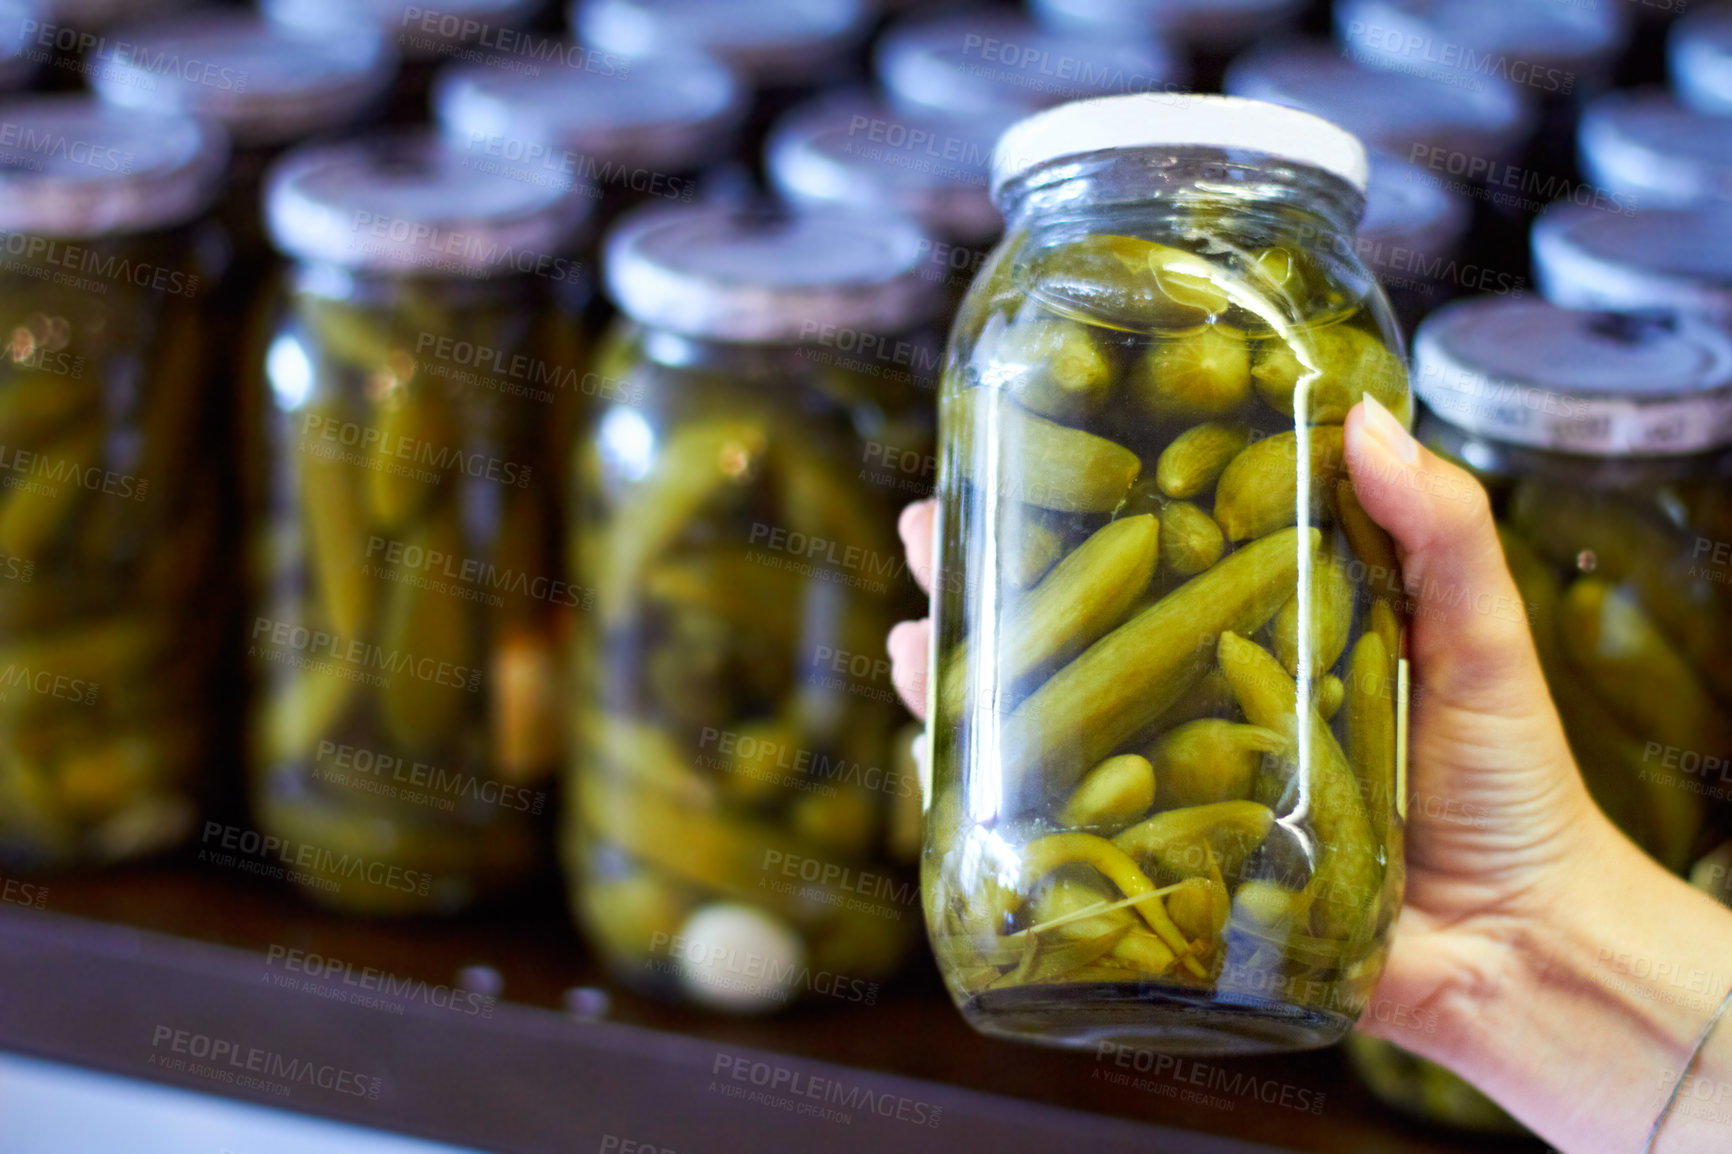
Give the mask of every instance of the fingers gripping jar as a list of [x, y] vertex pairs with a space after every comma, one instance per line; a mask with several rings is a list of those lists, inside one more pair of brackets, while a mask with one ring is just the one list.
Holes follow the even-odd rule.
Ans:
[[[925, 243], [911, 224], [827, 210], [765, 219], [698, 207], [646, 210], [627, 218], [609, 244], [607, 280], [622, 317], [600, 352], [600, 372], [629, 383], [625, 396], [602, 407], [576, 449], [574, 571], [596, 598], [591, 628], [576, 637], [575, 747], [564, 846], [575, 911], [591, 942], [620, 979], [655, 994], [732, 1012], [770, 1011], [804, 995], [864, 1002], [893, 968], [918, 928], [918, 891], [907, 868], [919, 852], [919, 776], [895, 761], [891, 739], [902, 719], [882, 646], [912, 591], [895, 539], [900, 477], [918, 477], [933, 418], [930, 391], [909, 380], [904, 365], [937, 351], [937, 294], [921, 274]], [[881, 346], [907, 352], [899, 366], [865, 351]]]
[[362, 913], [450, 912], [526, 877], [550, 848], [537, 829], [561, 755], [559, 636], [581, 609], [581, 597], [559, 570], [561, 515], [557, 451], [590, 384], [571, 320], [583, 307], [587, 270], [568, 257], [592, 198], [477, 173], [429, 135], [409, 133], [298, 149], [269, 173], [266, 218], [275, 244], [292, 259], [264, 363], [269, 390], [264, 429], [267, 507], [255, 529], [256, 605], [247, 622], [248, 651], [261, 684], [252, 733], [253, 808], [265, 833], [283, 841], [294, 878], [318, 901]]
[[202, 318], [223, 263], [221, 234], [202, 219], [221, 182], [226, 149], [220, 131], [185, 118], [103, 108], [85, 96], [10, 101], [2, 117], [18, 146], [0, 180], [0, 320], [6, 341], [0, 367], [0, 863], [28, 868], [99, 864], [163, 850], [190, 832], [207, 793], [198, 783], [212, 737], [209, 721], [222, 585], [215, 579], [224, 519], [219, 495], [226, 485]]
[[1191, 1052], [1237, 1052], [1328, 1045], [1348, 1031], [1377, 977], [1401, 882], [1404, 610], [1391, 542], [1364, 515], [1344, 474], [1342, 420], [1365, 392], [1407, 421], [1412, 406], [1391, 310], [1351, 243], [1368, 173], [1364, 149], [1347, 133], [1303, 112], [1232, 98], [1128, 96], [1070, 105], [1021, 122], [1001, 139], [994, 161], [994, 193], [1009, 222], [1007, 236], [970, 294], [954, 331], [941, 396], [940, 505], [930, 700], [933, 775], [923, 876], [928, 929], [952, 997], [982, 1032], [1069, 1047], [1112, 1042]]

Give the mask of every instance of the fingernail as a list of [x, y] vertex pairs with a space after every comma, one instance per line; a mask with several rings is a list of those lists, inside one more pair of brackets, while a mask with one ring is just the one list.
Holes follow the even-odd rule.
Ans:
[[1367, 432], [1388, 451], [1406, 464], [1418, 463], [1420, 450], [1418, 443], [1385, 406], [1366, 391], [1362, 396], [1364, 411], [1364, 425]]

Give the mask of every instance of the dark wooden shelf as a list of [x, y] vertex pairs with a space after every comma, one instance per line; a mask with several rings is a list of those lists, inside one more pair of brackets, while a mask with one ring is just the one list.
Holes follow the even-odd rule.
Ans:
[[[1013, 1045], [978, 1036], [954, 1012], [927, 958], [921, 958], [871, 1006], [806, 1005], [774, 1018], [736, 1020], [651, 1002], [611, 985], [594, 969], [553, 890], [525, 897], [510, 908], [445, 923], [363, 921], [325, 913], [271, 883], [169, 863], [86, 877], [48, 879], [42, 910], [0, 902], [0, 1048], [463, 1145], [525, 1154], [594, 1148], [609, 1134], [676, 1151], [1029, 1150], [1253, 1151], [1270, 1150], [1427, 1154], [1488, 1149], [1487, 1139], [1430, 1133], [1384, 1110], [1356, 1084], [1335, 1052], [1246, 1059], [1193, 1060], [1139, 1072], [1093, 1056]], [[225, 1050], [203, 1075], [159, 1065], [174, 1058], [173, 1031], [184, 1031], [183, 1050], [224, 1043], [292, 1074], [327, 1065], [360, 1077], [340, 1090], [290, 1078], [288, 1095], [226, 1080], [249, 1071]], [[490, 1017], [440, 1007], [428, 992], [396, 997], [361, 985], [366, 969], [449, 988], [467, 966], [489, 966], [504, 982]], [[281, 957], [290, 949], [315, 953], [347, 968], [322, 983], [284, 970]], [[604, 1015], [573, 1014], [568, 990], [605, 989]], [[732, 1069], [770, 1080], [768, 1087], [729, 1078]], [[729, 1094], [771, 1093], [776, 1102], [750, 1101]], [[378, 1078], [377, 1097], [349, 1091]], [[824, 1108], [850, 1116], [846, 1122], [809, 1114]]]

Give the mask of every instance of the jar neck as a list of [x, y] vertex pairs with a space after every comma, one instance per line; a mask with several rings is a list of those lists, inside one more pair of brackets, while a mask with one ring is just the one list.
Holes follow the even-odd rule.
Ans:
[[1260, 154], [1209, 148], [1119, 148], [1055, 162], [1031, 170], [999, 190], [997, 201], [1011, 232], [1042, 222], [1090, 216], [1130, 214], [1170, 219], [1203, 232], [1245, 233], [1260, 245], [1285, 244], [1303, 248], [1332, 247], [1350, 243], [1364, 211], [1364, 195], [1341, 178], [1319, 169]]

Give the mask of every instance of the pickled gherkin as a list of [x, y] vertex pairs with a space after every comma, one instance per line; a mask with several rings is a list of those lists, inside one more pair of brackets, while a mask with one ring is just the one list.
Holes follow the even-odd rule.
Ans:
[[[36, 871], [97, 866], [163, 853], [191, 835], [214, 792], [208, 772], [222, 738], [210, 704], [221, 688], [236, 604], [219, 569], [233, 527], [224, 495], [232, 487], [223, 391], [214, 372], [214, 343], [200, 321], [223, 291], [225, 237], [204, 215], [220, 182], [224, 146], [209, 130], [180, 117], [102, 109], [86, 97], [15, 100], [6, 113], [15, 130], [36, 139], [78, 142], [84, 161], [46, 153], [0, 173], [11, 244], [0, 274], [0, 683], [0, 871]], [[89, 155], [125, 155], [119, 168], [89, 165]]]
[[[575, 581], [598, 592], [594, 628], [574, 634], [568, 706], [582, 719], [565, 774], [574, 804], [565, 811], [561, 845], [578, 924], [616, 978], [653, 996], [735, 1013], [762, 1012], [829, 989], [823, 972], [863, 988], [891, 974], [920, 927], [909, 868], [922, 832], [922, 788], [883, 646], [890, 624], [919, 605], [919, 589], [900, 561], [895, 519], [908, 490], [859, 465], [885, 456], [884, 429], [894, 429], [909, 457], [930, 460], [936, 412], [931, 380], [875, 372], [802, 331], [812, 310], [873, 325], [900, 315], [894, 339], [931, 351], [937, 299], [918, 275], [918, 238], [900, 225], [823, 212], [769, 224], [714, 208], [635, 213], [612, 239], [609, 289], [622, 312], [598, 354], [638, 400], [600, 404], [572, 443], [579, 502], [572, 512]], [[1158, 523], [1154, 517], [1095, 525], [1088, 544], [1058, 508], [1007, 500], [1000, 516], [1027, 547], [1014, 568], [1042, 608], [1015, 661], [1030, 680], [1119, 623], [1155, 577]], [[1078, 414], [1092, 407], [1094, 334], [1081, 325], [1004, 330], [1003, 318], [988, 332], [1027, 371], [1007, 373], [1000, 405], [979, 423], [1027, 421], [1033, 438], [1054, 432], [1053, 468], [1065, 469], [1073, 430], [1035, 412]], [[1103, 833], [1136, 820], [1153, 800], [1147, 763], [1107, 768], [1078, 804]], [[1095, 436], [1103, 461], [1124, 477], [1083, 502], [1111, 510], [1141, 465], [1134, 453]], [[1109, 945], [1027, 955], [1032, 973], [1103, 962]], [[957, 694], [971, 679], [967, 657], [957, 654], [946, 680]], [[664, 312], [665, 292], [692, 306]], [[1047, 374], [1049, 352], [1066, 363]]]
[[[956, 1004], [983, 1032], [1069, 1046], [1112, 1040], [1173, 1050], [1248, 1051], [1324, 1045], [1345, 1034], [1374, 984], [1400, 894], [1399, 730], [1401, 583], [1382, 533], [1356, 505], [1343, 512], [1343, 419], [1364, 390], [1401, 415], [1413, 411], [1392, 319], [1371, 281], [1309, 243], [1313, 217], [1245, 206], [1218, 194], [1219, 156], [1161, 148], [1162, 199], [1135, 199], [1149, 159], [1133, 148], [1033, 174], [999, 193], [1011, 227], [953, 340], [944, 381], [931, 735], [934, 766], [922, 887], [933, 944]], [[1059, 557], [1032, 583], [1026, 556], [1057, 541]], [[1305, 193], [1334, 215], [1321, 173]], [[1068, 394], [1030, 385], [1067, 379], [1080, 383]]]
[[[403, 136], [297, 149], [272, 170], [267, 210], [273, 241], [294, 263], [283, 272], [264, 359], [261, 429], [253, 433], [261, 492], [251, 514], [257, 545], [247, 645], [256, 683], [250, 751], [253, 808], [265, 833], [312, 848], [309, 861], [361, 861], [361, 869], [297, 869], [295, 879], [313, 900], [349, 911], [401, 915], [450, 913], [517, 888], [552, 857], [551, 789], [565, 749], [567, 718], [560, 638], [598, 598], [563, 574], [560, 431], [571, 428], [585, 378], [581, 339], [552, 339], [552, 325], [574, 326], [582, 285], [555, 294], [546, 279], [518, 275], [481, 252], [383, 251], [319, 229], [319, 213], [348, 213], [352, 197], [396, 198], [406, 220], [432, 203], [474, 206], [484, 217], [502, 189], [430, 139]], [[550, 252], [569, 243], [582, 210], [551, 191], [519, 221]], [[431, 274], [407, 275], [397, 260], [433, 266]]]

